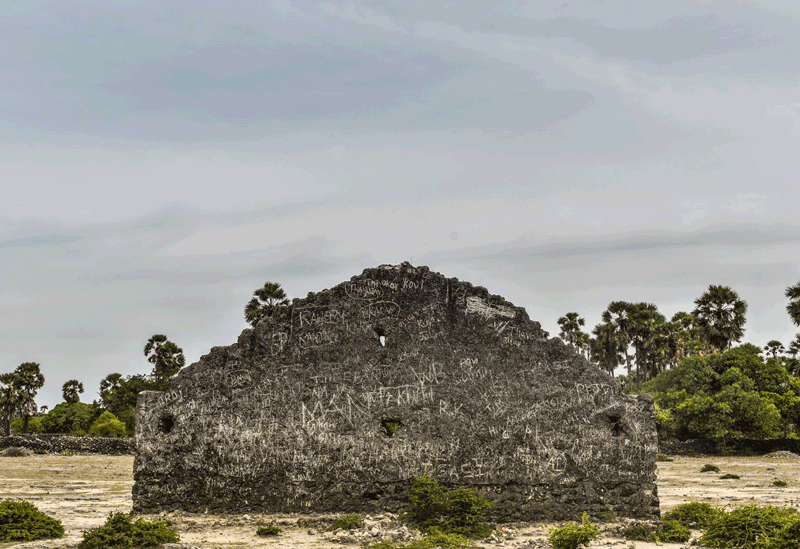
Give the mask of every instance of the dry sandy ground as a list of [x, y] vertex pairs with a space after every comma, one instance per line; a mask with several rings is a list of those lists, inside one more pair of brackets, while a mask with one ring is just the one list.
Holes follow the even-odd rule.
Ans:
[[[82, 538], [82, 531], [104, 524], [109, 512], [130, 512], [133, 457], [88, 455], [34, 455], [27, 457], [0, 457], [0, 499], [26, 499], [42, 511], [61, 520], [66, 530], [65, 538], [58, 540], [13, 544], [0, 543], [0, 547], [30, 548], [75, 547]], [[730, 508], [754, 502], [767, 505], [800, 506], [800, 458], [738, 457], [677, 457], [671, 462], [659, 462], [658, 485], [662, 513], [682, 503], [697, 501]], [[297, 520], [309, 516], [293, 515], [210, 516], [176, 513], [168, 516], [176, 525], [183, 544], [215, 548], [252, 547], [277, 549], [288, 548], [343, 548], [318, 529], [297, 526]], [[502, 545], [509, 548], [531, 539], [546, 539], [551, 524], [512, 525], [516, 536]], [[625, 541], [606, 534], [589, 546], [646, 549], [678, 549], [682, 544], [655, 544]], [[283, 531], [277, 538], [263, 538], [255, 535], [256, 526], [278, 523]], [[705, 463], [717, 464], [721, 473], [699, 473]], [[720, 476], [726, 473], [740, 475], [740, 480], [721, 480]], [[787, 482], [785, 487], [772, 486], [775, 479]], [[368, 517], [368, 524], [378, 522], [381, 517]], [[481, 543], [481, 547], [497, 547], [497, 544]]]

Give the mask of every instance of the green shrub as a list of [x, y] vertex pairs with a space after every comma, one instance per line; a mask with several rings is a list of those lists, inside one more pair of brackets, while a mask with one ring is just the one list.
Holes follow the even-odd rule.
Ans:
[[476, 539], [488, 536], [493, 529], [483, 522], [487, 510], [493, 505], [492, 501], [485, 498], [478, 489], [459, 487], [445, 493], [436, 480], [426, 475], [415, 480], [409, 492], [409, 505], [403, 518], [418, 527], [425, 533], [435, 526], [445, 534], [457, 534]]
[[716, 465], [710, 464], [706, 464], [701, 468], [700, 472], [718, 472], [721, 470]]
[[720, 479], [740, 479], [740, 476], [733, 474], [728, 473], [721, 476], [720, 475]]
[[88, 404], [79, 402], [72, 403], [62, 402], [56, 406], [41, 418], [41, 423], [45, 432], [50, 433], [70, 434], [71, 435], [81, 436], [87, 432], [95, 418], [96, 409], [92, 406]]
[[666, 456], [666, 454], [658, 452], [656, 459], [659, 462], [670, 462], [674, 460]]
[[579, 545], [588, 546], [591, 541], [599, 537], [600, 531], [594, 525], [590, 524], [586, 513], [583, 513], [580, 526], [569, 524], [559, 528], [550, 530], [550, 536], [549, 540], [554, 549], [577, 549]]
[[795, 518], [794, 520], [790, 520], [784, 527], [772, 536], [769, 539], [764, 545], [764, 549], [797, 549], [800, 538], [800, 519]]
[[663, 520], [658, 530], [653, 533], [652, 541], [666, 543], [685, 543], [691, 538], [691, 531], [677, 521], [673, 520]]
[[65, 449], [60, 452], [61, 457], [62, 456], [72, 456], [77, 454], [77, 452], [72, 450], [73, 449]]
[[391, 542], [385, 541], [380, 541], [378, 542], [369, 544], [368, 547], [370, 549], [403, 549], [402, 546], [398, 546]]
[[270, 525], [266, 526], [257, 528], [256, 534], [260, 536], [276, 536], [280, 534], [282, 530], [278, 526], [274, 525]]
[[440, 517], [443, 515], [445, 506], [445, 495], [437, 480], [427, 475], [415, 479], [409, 491], [409, 504], [404, 515], [404, 519], [424, 530], [425, 529], [438, 523]]
[[772, 484], [777, 487], [782, 487], [787, 486], [787, 483], [785, 481], [781, 480], [774, 480]]
[[776, 507], [759, 507], [753, 505], [738, 508], [728, 513], [724, 513], [720, 518], [708, 526], [703, 535], [699, 540], [702, 545], [713, 548], [725, 548], [734, 547], [742, 549], [773, 549], [770, 538], [781, 536], [781, 532], [789, 532], [800, 519], [796, 510]]
[[38, 455], [45, 455], [49, 453], [46, 450], [42, 449], [34, 449], [33, 452]]
[[114, 438], [124, 438], [126, 435], [126, 429], [125, 424], [120, 421], [109, 411], [104, 411], [92, 425], [89, 430], [89, 436], [96, 436]]
[[[42, 424], [41, 419], [37, 417], [30, 417], [28, 424], [28, 433], [40, 433], [44, 431]], [[11, 422], [10, 427], [12, 432], [18, 434], [22, 433], [24, 429], [24, 418], [18, 418]]]
[[686, 528], [695, 529], [702, 529], [706, 528], [717, 519], [724, 515], [725, 512], [706, 503], [693, 502], [679, 505], [661, 518], [665, 521], [677, 521]]
[[639, 522], [625, 528], [622, 532], [622, 536], [627, 540], [642, 541], [649, 541], [653, 530], [645, 523]]
[[337, 529], [354, 530], [352, 529], [362, 528], [365, 526], [365, 522], [364, 518], [356, 514], [349, 514], [351, 515], [346, 515], [335, 520], [327, 530], [332, 531]]
[[40, 539], [50, 539], [63, 537], [64, 529], [61, 522], [39, 511], [32, 503], [21, 501], [3, 500], [0, 504], [0, 541], [6, 542], [13, 541], [32, 541]]
[[134, 522], [124, 513], [110, 513], [106, 523], [102, 526], [83, 532], [83, 539], [78, 546], [78, 549], [125, 549], [133, 547], [154, 547], [164, 543], [174, 543], [179, 542], [179, 538], [169, 522], [165, 521], [148, 522], [141, 518]]

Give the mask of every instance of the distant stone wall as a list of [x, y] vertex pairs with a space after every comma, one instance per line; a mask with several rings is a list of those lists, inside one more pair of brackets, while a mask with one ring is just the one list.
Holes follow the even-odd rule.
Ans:
[[38, 434], [34, 435], [14, 435], [7, 437], [0, 437], [0, 448], [17, 447], [23, 447], [32, 450], [42, 450], [52, 453], [59, 453], [65, 450], [69, 450], [82, 453], [111, 454], [134, 454], [136, 444], [134, 439], [126, 439], [95, 437], [84, 437], [50, 434]]
[[521, 309], [480, 287], [406, 264], [369, 269], [338, 286], [295, 301], [240, 335], [236, 344], [217, 348], [174, 376], [166, 392], [142, 392], [138, 400], [133, 500], [137, 513], [179, 509], [196, 512], [397, 511], [406, 504], [408, 488], [416, 477], [428, 473], [446, 486], [475, 486], [496, 502], [492, 514], [511, 520], [577, 519], [583, 511], [648, 518], [659, 514], [655, 482], [657, 442], [652, 398], [626, 396], [617, 382], [556, 338], [552, 339]]

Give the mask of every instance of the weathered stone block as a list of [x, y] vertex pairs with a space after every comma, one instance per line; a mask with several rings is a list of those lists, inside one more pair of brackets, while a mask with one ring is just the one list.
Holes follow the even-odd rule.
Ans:
[[657, 443], [652, 399], [625, 395], [617, 382], [557, 339], [552, 339], [521, 309], [482, 288], [407, 263], [370, 269], [335, 287], [295, 301], [241, 334], [236, 344], [215, 348], [171, 379], [168, 391], [140, 393], [137, 411], [134, 510], [144, 512], [177, 509], [197, 512], [396, 511], [405, 506], [407, 491], [414, 478], [427, 473], [446, 486], [475, 486], [497, 502], [491, 513], [515, 520], [578, 518], [583, 511], [644, 518], [659, 515], [655, 478]]

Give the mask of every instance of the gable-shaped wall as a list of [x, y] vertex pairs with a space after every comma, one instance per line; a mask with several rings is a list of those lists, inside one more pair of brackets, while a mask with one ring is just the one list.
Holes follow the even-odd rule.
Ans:
[[652, 398], [623, 395], [617, 382], [530, 320], [525, 310], [470, 284], [406, 264], [369, 269], [336, 287], [297, 299], [241, 334], [236, 344], [216, 348], [170, 380], [169, 391], [140, 393], [137, 411], [134, 510], [141, 512], [178, 509], [197, 512], [292, 511], [369, 511], [401, 509], [412, 479], [427, 473], [446, 485], [476, 486], [497, 503], [491, 513], [514, 520], [578, 518], [582, 512], [609, 512], [619, 516], [649, 517], [659, 514], [655, 482], [656, 436]]

